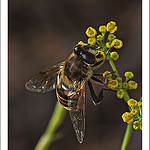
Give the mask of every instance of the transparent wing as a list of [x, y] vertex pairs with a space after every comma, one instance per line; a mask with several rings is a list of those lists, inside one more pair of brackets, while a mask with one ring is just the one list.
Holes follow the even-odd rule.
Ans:
[[63, 61], [62, 63], [58, 63], [60, 64], [54, 66], [50, 68], [40, 72], [32, 77], [31, 78], [25, 85], [26, 88], [30, 91], [36, 92], [40, 92], [44, 93], [52, 90], [56, 88], [57, 84], [57, 76], [62, 67], [63, 67], [64, 63]]
[[82, 143], [84, 138], [85, 130], [85, 83], [82, 82], [81, 85], [81, 90], [80, 95], [77, 106], [75, 111], [71, 111], [71, 110], [69, 111], [71, 120], [76, 134], [77, 140], [78, 138], [79, 143]]

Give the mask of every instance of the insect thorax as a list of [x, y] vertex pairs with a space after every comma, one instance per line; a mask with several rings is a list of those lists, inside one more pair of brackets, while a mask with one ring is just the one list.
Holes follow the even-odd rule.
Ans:
[[66, 62], [64, 69], [64, 75], [68, 77], [68, 79], [70, 79], [72, 81], [81, 81], [81, 80], [89, 77], [90, 76], [91, 78], [91, 73], [92, 71], [89, 66], [82, 61], [79, 57], [75, 56], [74, 56], [72, 57], [71, 57], [69, 61]]

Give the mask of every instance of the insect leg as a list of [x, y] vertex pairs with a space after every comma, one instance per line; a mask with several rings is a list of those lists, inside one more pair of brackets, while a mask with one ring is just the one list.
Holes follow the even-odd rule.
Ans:
[[[104, 85], [107, 83], [107, 79], [105, 75], [104, 80], [104, 81], [100, 79], [99, 79], [96, 77], [94, 76], [103, 76], [103, 73], [94, 73], [92, 77], [90, 78], [93, 80], [97, 82], [100, 82], [98, 83]], [[107, 74], [107, 75], [111, 74], [115, 75], [116, 71], [113, 71]], [[100, 81], [98, 81], [98, 80], [99, 80]]]
[[[93, 73], [93, 75], [98, 76], [103, 76], [103, 73]], [[115, 75], [116, 71], [113, 71], [107, 74], [107, 75], [111, 74]]]
[[113, 91], [111, 89], [107, 89], [106, 87], [101, 88], [101, 89], [98, 96], [97, 96], [94, 88], [90, 80], [89, 79], [88, 84], [89, 87], [92, 100], [92, 103], [93, 101], [94, 105], [96, 105], [100, 104], [103, 98], [104, 93], [104, 89], [105, 90]]
[[99, 84], [104, 85], [107, 83], [107, 79], [105, 77], [105, 81], [104, 81], [100, 79], [95, 76], [93, 76], [90, 78]]

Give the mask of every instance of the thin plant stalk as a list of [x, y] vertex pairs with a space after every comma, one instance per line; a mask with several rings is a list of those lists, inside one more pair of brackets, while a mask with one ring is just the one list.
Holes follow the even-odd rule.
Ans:
[[132, 130], [132, 123], [130, 123], [129, 125], [128, 123], [126, 130], [124, 138], [122, 143], [121, 150], [126, 150], [126, 148], [130, 139], [131, 134]]
[[[130, 124], [128, 124], [126, 130], [124, 138], [122, 143], [121, 150], [126, 150], [126, 148], [128, 144], [132, 131], [132, 123]], [[119, 74], [115, 65], [112, 59], [111, 59], [109, 55], [108, 56], [109, 62], [114, 72], [115, 70], [116, 72], [116, 74], [119, 78]], [[130, 98], [127, 91], [125, 90], [124, 100], [127, 102]]]
[[60, 126], [64, 119], [66, 112], [66, 110], [61, 106], [59, 102], [58, 101], [55, 107], [54, 111], [47, 127], [44, 133], [39, 140], [35, 148], [35, 150], [47, 150], [47, 149], [50, 145], [53, 142], [61, 137], [61, 135], [56, 133], [55, 135], [55, 132], [59, 126]]

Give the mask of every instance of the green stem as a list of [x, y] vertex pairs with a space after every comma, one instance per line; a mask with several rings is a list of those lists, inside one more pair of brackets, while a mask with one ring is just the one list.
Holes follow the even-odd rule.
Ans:
[[126, 150], [126, 148], [128, 144], [131, 134], [132, 130], [132, 123], [130, 124], [128, 124], [125, 135], [123, 141], [121, 148], [121, 150]]
[[[121, 150], [126, 150], [126, 148], [128, 144], [132, 131], [132, 123], [130, 124], [128, 124], [125, 134], [122, 144]], [[109, 62], [114, 72], [115, 70], [116, 72], [116, 74], [119, 78], [119, 74], [115, 65], [113, 61], [110, 57], [108, 54], [108, 56]], [[127, 102], [130, 98], [127, 91], [125, 90], [124, 100]], [[120, 83], [121, 85], [122, 87], [122, 82]], [[129, 109], [131, 109], [130, 107]]]
[[54, 140], [58, 139], [56, 138], [55, 137], [56, 134], [58, 136], [57, 132], [55, 135], [55, 132], [62, 122], [65, 116], [66, 112], [66, 111], [59, 103], [58, 101], [56, 105], [55, 108], [55, 109], [52, 116], [46, 129], [44, 133], [38, 142], [35, 148], [35, 150], [46, 150]]
[[116, 72], [116, 74], [119, 78], [119, 74], [115, 65], [109, 54], [107, 55], [109, 56], [107, 56], [109, 60], [109, 62], [114, 72], [115, 70]]

